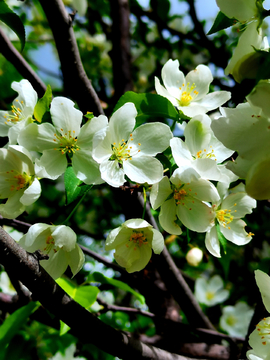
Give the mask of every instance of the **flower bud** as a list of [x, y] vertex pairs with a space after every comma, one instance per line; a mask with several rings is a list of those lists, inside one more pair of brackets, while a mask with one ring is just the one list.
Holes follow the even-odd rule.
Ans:
[[186, 254], [186, 259], [189, 265], [194, 266], [198, 266], [201, 261], [202, 261], [203, 257], [203, 253], [200, 249], [195, 247], [188, 251], [187, 256]]

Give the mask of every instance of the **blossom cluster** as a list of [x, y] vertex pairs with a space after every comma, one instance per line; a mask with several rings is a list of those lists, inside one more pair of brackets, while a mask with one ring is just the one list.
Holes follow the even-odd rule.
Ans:
[[[256, 201], [247, 195], [243, 183], [230, 189], [230, 184], [238, 179], [234, 172], [226, 166], [225, 162], [234, 152], [230, 146], [226, 147], [217, 137], [212, 129], [214, 122], [206, 113], [220, 106], [230, 99], [230, 92], [222, 91], [209, 93], [209, 87], [213, 78], [208, 67], [202, 64], [186, 76], [180, 71], [178, 60], [170, 60], [164, 65], [161, 75], [165, 88], [156, 77], [156, 92], [166, 98], [178, 109], [180, 121], [182, 115], [189, 120], [184, 129], [184, 140], [174, 136], [169, 126], [158, 121], [136, 126], [137, 109], [134, 103], [128, 102], [114, 111], [109, 121], [105, 115], [90, 118], [84, 123], [82, 113], [69, 98], [61, 97], [54, 97], [50, 105], [51, 122], [37, 122], [34, 115], [38, 100], [36, 92], [28, 81], [15, 82], [11, 85], [18, 93], [18, 97], [14, 100], [11, 112], [1, 111], [0, 116], [1, 136], [8, 136], [9, 141], [6, 147], [1, 150], [2, 159], [0, 197], [7, 200], [0, 205], [1, 215], [7, 218], [13, 218], [19, 215], [41, 195], [40, 179], [45, 178], [55, 180], [65, 173], [67, 167], [72, 166], [75, 176], [84, 183], [90, 185], [97, 185], [105, 183], [113, 187], [119, 187], [128, 182], [150, 186], [150, 204], [154, 210], [160, 208], [159, 221], [162, 228], [169, 234], [181, 235], [183, 226], [193, 231], [205, 233], [206, 247], [213, 256], [221, 257], [220, 236], [238, 245], [244, 245], [252, 239], [252, 234], [245, 231], [245, 222], [241, 219], [256, 206]], [[115, 257], [117, 262], [131, 272], [143, 269], [150, 259], [153, 249], [155, 253], [160, 253], [165, 245], [156, 247], [155, 236], [164, 237], [142, 219], [134, 219], [111, 232], [107, 239], [106, 248], [116, 248]], [[170, 177], [156, 155], [170, 148], [172, 166]], [[34, 247], [39, 248], [39, 234], [32, 230], [32, 238], [36, 239]], [[50, 253], [52, 258], [51, 247], [44, 246], [43, 252]], [[29, 240], [20, 242], [26, 249], [30, 244]]]

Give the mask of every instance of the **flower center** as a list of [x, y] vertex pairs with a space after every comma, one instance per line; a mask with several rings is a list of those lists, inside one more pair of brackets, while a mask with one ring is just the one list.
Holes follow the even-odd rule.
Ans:
[[14, 105], [11, 106], [11, 113], [8, 113], [3, 117], [7, 119], [5, 122], [6, 125], [10, 122], [14, 124], [15, 124], [20, 121], [23, 120], [22, 112], [23, 108], [23, 101], [19, 102], [17, 98], [16, 100], [15, 100], [18, 106], [17, 107]]
[[194, 82], [190, 87], [190, 83], [185, 84], [187, 85], [183, 84], [181, 85], [183, 86], [178, 89], [183, 90], [181, 96], [182, 97], [178, 100], [180, 106], [187, 106], [198, 96], [199, 92], [195, 90], [196, 86]]
[[28, 188], [32, 183], [32, 176], [29, 175], [24, 172], [23, 174], [16, 173], [18, 172], [14, 170], [11, 170], [6, 172], [7, 176], [6, 181], [8, 181], [11, 183], [10, 187], [10, 191], [19, 191], [19, 190]]
[[212, 300], [214, 298], [215, 294], [213, 292], [209, 291], [208, 292], [207, 290], [206, 295], [207, 300]]
[[234, 326], [237, 322], [237, 319], [232, 315], [231, 315], [226, 319], [226, 323], [230, 326]]
[[211, 145], [210, 147], [210, 151], [208, 153], [206, 149], [200, 150], [197, 152], [196, 157], [197, 158], [215, 158], [214, 160], [216, 161], [217, 160], [215, 154], [214, 155], [214, 150]]
[[54, 150], [60, 150], [63, 155], [68, 154], [71, 158], [75, 152], [81, 149], [79, 147], [77, 144], [77, 140], [75, 136], [75, 131], [73, 130], [74, 131], [69, 130], [68, 132], [64, 133], [63, 134], [64, 130], [62, 129], [61, 128], [62, 133], [61, 135], [57, 135], [55, 132], [54, 137], [56, 137], [52, 140], [58, 143], [58, 148], [54, 148]]
[[[221, 209], [216, 211], [216, 217], [221, 225], [226, 228], [230, 229], [230, 227], [228, 225], [233, 221], [234, 217], [232, 214], [232, 209]], [[235, 202], [234, 206], [238, 205]], [[238, 210], [234, 210], [233, 212], [235, 212]]]
[[[112, 155], [109, 160], [113, 160], [112, 161], [116, 160], [121, 164], [124, 162], [122, 161], [132, 160], [132, 154], [131, 156], [132, 148], [133, 148], [132, 145], [133, 138], [131, 133], [130, 135], [130, 139], [127, 141], [126, 142], [123, 138], [118, 144], [118, 146], [115, 142], [111, 145], [113, 154]], [[141, 146], [141, 143], [138, 143], [139, 146]], [[142, 150], [138, 150], [137, 153], [141, 151]]]
[[270, 342], [270, 317], [266, 318], [265, 318], [256, 325], [256, 328], [261, 339], [262, 343], [262, 345], [265, 345]]
[[[174, 186], [173, 191], [173, 197], [175, 200], [176, 205], [185, 205], [185, 198], [188, 197], [193, 198], [197, 196], [197, 193], [195, 192], [193, 193], [189, 182], [185, 184], [179, 184], [179, 186]], [[192, 200], [191, 201], [194, 205], [194, 200]], [[189, 210], [192, 210], [192, 208], [189, 208]]]
[[55, 247], [55, 243], [54, 239], [50, 234], [48, 237], [47, 235], [46, 242], [45, 240], [46, 245], [44, 249], [42, 250], [47, 254], [49, 254], [52, 249], [53, 249], [53, 250], [55, 254], [58, 250]]
[[[129, 239], [129, 243], [130, 241], [134, 247], [134, 250], [138, 249], [137, 248], [137, 246], [140, 247], [148, 243], [147, 239], [144, 235], [144, 232], [142, 231], [136, 231], [134, 230]], [[129, 244], [126, 244], [127, 247], [129, 247]]]

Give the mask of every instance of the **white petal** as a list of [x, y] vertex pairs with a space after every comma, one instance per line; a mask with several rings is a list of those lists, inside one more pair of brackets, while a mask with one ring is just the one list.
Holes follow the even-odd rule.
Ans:
[[91, 154], [87, 151], [79, 150], [73, 155], [72, 160], [73, 169], [76, 176], [78, 178], [85, 183], [90, 185], [91, 184], [95, 184], [95, 185], [103, 183], [104, 181], [102, 180], [99, 168], [99, 164], [92, 158]]
[[14, 82], [11, 84], [11, 88], [20, 94], [19, 95], [19, 96], [15, 99], [14, 104], [16, 107], [16, 99], [19, 101], [19, 102], [23, 101], [23, 107], [24, 107], [23, 111], [25, 116], [33, 115], [35, 105], [36, 105], [38, 98], [36, 91], [33, 88], [29, 81], [25, 79], [24, 79], [19, 82]]
[[125, 173], [132, 181], [140, 183], [145, 183], [152, 184], [157, 182], [161, 180], [163, 176], [163, 167], [161, 163], [157, 159], [147, 156], [142, 155], [142, 156], [133, 157], [132, 160], [128, 160], [123, 162], [123, 169]]
[[125, 176], [123, 169], [119, 167], [118, 161], [114, 160], [116, 161], [105, 161], [100, 164], [100, 170], [102, 179], [110, 185], [114, 187], [118, 187], [123, 185], [126, 180], [125, 179], [124, 174]]
[[[82, 126], [80, 133], [78, 136], [77, 141], [77, 145], [80, 147], [86, 148], [90, 150], [92, 150], [94, 144], [95, 148], [101, 140], [103, 140], [106, 134], [107, 124], [108, 126], [108, 120], [106, 116], [102, 115], [101, 115], [97, 117], [95, 117]], [[95, 137], [95, 142], [94, 140]]]
[[53, 123], [60, 134], [61, 133], [67, 133], [70, 131], [72, 137], [77, 137], [80, 131], [80, 127], [82, 120], [83, 113], [79, 110], [74, 108], [74, 102], [67, 98], [63, 97], [55, 97], [52, 101], [51, 106], [51, 110], [50, 110], [52, 118]]
[[57, 246], [61, 248], [65, 251], [70, 251], [74, 249], [75, 247], [77, 237], [75, 233], [70, 227], [63, 225], [58, 225], [60, 226], [56, 226], [52, 227], [52, 234], [51, 234], [55, 241], [55, 246]]
[[262, 300], [267, 311], [270, 312], [270, 276], [260, 270], [255, 270], [255, 279], [258, 287], [261, 293], [262, 299]]
[[20, 201], [21, 195], [22, 197], [23, 190], [15, 191], [14, 195], [9, 197], [5, 204], [0, 204], [0, 213], [3, 217], [4, 218], [10, 219], [14, 219], [25, 211], [25, 207]]
[[163, 204], [168, 198], [172, 193], [172, 191], [168, 177], [164, 176], [161, 180], [160, 182], [153, 184], [150, 194], [150, 202], [153, 209], [155, 210]]
[[245, 231], [245, 228], [246, 224], [243, 220], [239, 219], [236, 219], [227, 225], [227, 227], [220, 226], [220, 230], [224, 237], [235, 244], [240, 246], [248, 243], [252, 240], [252, 236]]
[[48, 150], [57, 147], [57, 143], [53, 139], [55, 138], [54, 135], [56, 132], [56, 130], [51, 123], [44, 123], [39, 125], [34, 123], [27, 125], [27, 127], [21, 131], [18, 137], [18, 143], [31, 151], [43, 152], [44, 150]]
[[210, 231], [209, 230], [206, 234], [205, 241], [205, 245], [207, 249], [213, 256], [217, 257], [221, 257], [220, 252], [220, 246], [218, 238], [217, 233], [215, 226], [213, 226]]
[[36, 201], [40, 196], [41, 192], [41, 188], [40, 183], [37, 179], [34, 179], [33, 183], [25, 190], [23, 195], [20, 200], [21, 203], [26, 206], [30, 205]]
[[176, 224], [177, 220], [178, 220], [176, 214], [176, 207], [174, 199], [173, 198], [164, 202], [161, 206], [161, 208], [159, 216], [159, 221], [161, 226], [164, 230], [170, 234], [178, 235], [182, 235], [182, 231], [179, 225]]
[[68, 261], [68, 264], [72, 272], [73, 276], [75, 276], [81, 269], [84, 264], [85, 260], [85, 258], [84, 254], [78, 244], [76, 244], [74, 249], [69, 252], [65, 252], [67, 253], [65, 254]]
[[44, 167], [50, 178], [54, 179], [58, 177], [64, 173], [66, 169], [67, 164], [67, 160], [65, 155], [63, 155], [60, 151], [56, 150], [45, 150], [38, 163], [39, 166]]
[[56, 279], [63, 275], [63, 274], [66, 270], [68, 266], [68, 260], [66, 257], [66, 253], [62, 250], [61, 249], [54, 254], [50, 254], [50, 258], [47, 260], [42, 260], [40, 261], [40, 265], [46, 270], [53, 279]]
[[109, 122], [109, 130], [111, 134], [112, 144], [115, 142], [117, 144], [123, 142], [122, 140], [127, 141], [135, 126], [136, 121], [135, 119], [137, 115], [137, 111], [135, 105], [132, 103], [126, 103], [120, 108], [115, 112], [113, 114]]
[[171, 96], [175, 98], [180, 100], [182, 91], [180, 89], [185, 83], [185, 79], [184, 75], [179, 69], [179, 62], [180, 61], [176, 60], [169, 59], [165, 64], [162, 69], [161, 74], [162, 80], [165, 87], [167, 89]]
[[212, 226], [214, 219], [214, 214], [212, 210], [209, 206], [194, 198], [186, 196], [182, 203], [176, 206], [176, 211], [177, 215], [181, 222], [188, 228], [193, 231], [200, 232], [204, 232], [208, 230]]
[[[157, 94], [166, 98], [176, 107], [180, 106], [176, 98], [171, 95], [169, 91], [164, 88], [160, 83], [159, 79], [156, 76], [155, 79], [155, 87]], [[178, 100], [180, 97], [180, 92], [179, 91], [179, 96]]]
[[216, 0], [217, 4], [219, 7], [221, 12], [225, 14], [226, 16], [230, 18], [234, 18], [242, 22], [243, 21], [249, 20], [257, 14], [256, 2], [253, 0], [237, 0], [239, 1], [231, 0]]
[[161, 123], [149, 123], [139, 126], [133, 133], [133, 141], [129, 141], [133, 148], [133, 152], [140, 150], [141, 154], [146, 155], [154, 156], [158, 153], [162, 152], [170, 146], [170, 140], [173, 136], [169, 126]]
[[207, 109], [207, 112], [215, 109], [219, 107], [229, 100], [231, 97], [231, 93], [226, 91], [216, 91], [218, 92], [213, 92], [206, 95], [204, 98], [197, 102], [197, 104], [202, 106]]
[[195, 88], [198, 93], [197, 99], [195, 99], [195, 102], [198, 98], [198, 100], [202, 98], [209, 92], [209, 88], [210, 84], [213, 80], [213, 78], [212, 74], [210, 70], [207, 66], [203, 65], [198, 65], [195, 69], [189, 72], [186, 77], [186, 83], [188, 84], [189, 83], [191, 87], [193, 84], [197, 87]]
[[155, 254], [159, 254], [163, 251], [164, 245], [164, 239], [162, 235], [158, 230], [154, 229], [152, 229], [153, 234], [152, 247], [153, 250]]
[[192, 166], [191, 164], [193, 160], [193, 158], [191, 154], [189, 149], [188, 149], [187, 145], [182, 139], [174, 137], [174, 138], [171, 139], [170, 144], [172, 151], [173, 157], [175, 161], [178, 166], [188, 165]]
[[124, 227], [131, 228], [131, 229], [148, 228], [152, 228], [152, 225], [151, 225], [146, 221], [142, 219], [131, 219], [126, 221], [121, 225]]

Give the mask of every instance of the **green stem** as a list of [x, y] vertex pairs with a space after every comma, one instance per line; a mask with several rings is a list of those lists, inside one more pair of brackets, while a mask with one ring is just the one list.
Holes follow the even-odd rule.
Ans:
[[83, 194], [78, 202], [71, 212], [66, 219], [62, 224], [63, 225], [67, 223], [77, 209], [78, 207], [81, 203], [90, 189], [93, 187], [91, 185], [88, 190]]
[[143, 211], [142, 218], [143, 220], [145, 216], [146, 206], [146, 191], [144, 187], [143, 188], [143, 192], [144, 206]]

